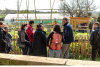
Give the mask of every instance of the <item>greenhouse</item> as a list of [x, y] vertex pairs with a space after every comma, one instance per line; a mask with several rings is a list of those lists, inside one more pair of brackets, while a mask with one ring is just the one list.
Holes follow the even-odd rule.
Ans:
[[[52, 18], [51, 20], [50, 17], [51, 14], [36, 14], [37, 21], [35, 18], [35, 14], [28, 14], [28, 21], [31, 20], [35, 20], [35, 23], [40, 23], [43, 19], [43, 23], [48, 24], [46, 23], [53, 23], [56, 17], [56, 21], [61, 24], [62, 22], [63, 16], [62, 16], [59, 14], [52, 14]], [[5, 24], [9, 24], [14, 23], [17, 21], [20, 23], [26, 22], [27, 20], [27, 14], [19, 14], [19, 22], [18, 19], [18, 14], [8, 14], [5, 18], [4, 20]], [[51, 22], [51, 21], [52, 21], [53, 22]]]

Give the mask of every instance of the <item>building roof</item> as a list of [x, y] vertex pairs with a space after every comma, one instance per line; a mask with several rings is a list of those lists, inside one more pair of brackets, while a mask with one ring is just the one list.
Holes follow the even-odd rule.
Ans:
[[[51, 14], [36, 14], [37, 19], [50, 19]], [[17, 19], [17, 17], [18, 19], [17, 14], [9, 14], [7, 15], [6, 15], [5, 19]], [[64, 17], [59, 14], [52, 14], [52, 19], [56, 18], [57, 19], [64, 19], [62, 18]], [[19, 14], [19, 19], [27, 19], [27, 14]], [[35, 19], [35, 14], [28, 14], [28, 19]], [[70, 18], [68, 17], [67, 17], [68, 19]]]

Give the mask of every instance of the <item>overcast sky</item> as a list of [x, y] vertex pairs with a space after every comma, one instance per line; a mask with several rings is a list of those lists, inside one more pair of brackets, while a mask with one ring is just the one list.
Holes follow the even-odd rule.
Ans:
[[[0, 0], [0, 9], [2, 9], [9, 8], [7, 9], [17, 10], [17, 0]], [[36, 9], [50, 9], [50, 0], [39, 0], [35, 0], [36, 2]], [[20, 9], [21, 10], [25, 10], [26, 8], [26, 0], [22, 0], [21, 6]], [[29, 10], [34, 10], [34, 0], [30, 0], [29, 1], [30, 6], [29, 4]], [[53, 8], [56, 9], [60, 8], [59, 7], [59, 5], [61, 1], [59, 0], [55, 0], [55, 3]], [[100, 0], [93, 0], [96, 2], [94, 2], [98, 7], [99, 8], [95, 11], [100, 11]], [[66, 2], [69, 2], [71, 0], [66, 0]], [[52, 1], [52, 5], [54, 0], [51, 0]], [[20, 1], [21, 3], [21, 0], [19, 0]]]

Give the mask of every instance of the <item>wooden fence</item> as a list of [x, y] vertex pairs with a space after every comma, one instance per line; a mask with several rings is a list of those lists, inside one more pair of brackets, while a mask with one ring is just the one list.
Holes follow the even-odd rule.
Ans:
[[[78, 36], [74, 36], [75, 42], [71, 43], [70, 48], [70, 49], [69, 53], [72, 54], [72, 57], [80, 55], [83, 55], [88, 57], [91, 56], [91, 49], [92, 47], [89, 42], [89, 37], [91, 36], [82, 36], [84, 35], [80, 36], [76, 37]], [[13, 51], [9, 52], [12, 54], [22, 54], [22, 50], [17, 46], [16, 47], [17, 38], [18, 40], [18, 35], [15, 36], [15, 29], [17, 31], [20, 29], [16, 29], [16, 26], [14, 30], [14, 35], [12, 41], [13, 47]], [[53, 29], [51, 28], [46, 28], [51, 30]], [[12, 28], [10, 27], [11, 32], [12, 30]], [[61, 30], [63, 31], [63, 26]], [[49, 51], [48, 49], [48, 53], [49, 55]], [[82, 29], [80, 30], [85, 30], [83, 29]], [[74, 28], [73, 27], [73, 29], [74, 29]], [[50, 32], [50, 31], [49, 30], [49, 32]]]
[[80, 37], [75, 37], [75, 42], [71, 43], [70, 48], [70, 53], [73, 53], [73, 56], [82, 55], [87, 56], [87, 57], [91, 56], [91, 51], [92, 47], [89, 42], [89, 36], [87, 37], [88, 36], [84, 36]]
[[[72, 57], [79, 55], [83, 55], [89, 57], [91, 54], [91, 48], [92, 48], [89, 42], [89, 35], [88, 37], [86, 36], [82, 36], [78, 37], [73, 37], [75, 38], [75, 42], [71, 43], [70, 48], [70, 49], [69, 53], [72, 54]], [[17, 43], [18, 36], [13, 36], [12, 45], [13, 43], [13, 51], [9, 52], [12, 54], [20, 54], [21, 55], [22, 54], [22, 50], [17, 46], [16, 45], [16, 41]], [[49, 50], [48, 49], [48, 51], [49, 51]], [[49, 55], [49, 52], [48, 53]]]

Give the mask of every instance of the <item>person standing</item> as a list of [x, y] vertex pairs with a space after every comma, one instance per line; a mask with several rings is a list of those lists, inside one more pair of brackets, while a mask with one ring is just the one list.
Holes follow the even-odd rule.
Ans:
[[21, 28], [18, 32], [19, 38], [20, 41], [18, 42], [22, 42], [20, 43], [26, 46], [23, 48], [22, 47], [23, 55], [27, 55], [28, 51], [28, 47], [32, 46], [30, 45], [30, 41], [28, 37], [28, 36], [25, 31], [27, 28], [27, 24], [22, 24]]
[[56, 21], [56, 17], [53, 23], [54, 27], [58, 22]]
[[73, 34], [73, 30], [71, 24], [69, 23], [67, 18], [63, 18], [62, 23], [64, 24], [63, 27], [64, 25], [63, 33], [65, 41], [63, 45], [62, 44], [62, 49], [60, 58], [63, 58], [64, 56], [65, 53], [65, 58], [68, 59], [69, 57], [69, 51], [71, 42], [75, 41], [74, 40]]
[[[50, 33], [47, 39], [47, 44], [49, 47], [49, 57], [52, 57], [52, 59], [55, 53], [55, 58], [60, 58], [61, 50], [61, 42], [64, 42], [63, 35], [61, 31], [61, 28], [59, 24], [56, 24], [53, 30], [54, 31]], [[51, 41], [49, 46], [49, 39]]]
[[3, 28], [5, 27], [3, 26], [5, 26], [3, 22], [0, 21], [0, 53], [6, 53], [7, 49], [7, 43], [5, 39], [6, 32], [5, 32]]
[[90, 43], [92, 46], [92, 53], [91, 58], [92, 56], [92, 61], [95, 61], [96, 55], [98, 51], [98, 53], [100, 58], [100, 24], [96, 22], [95, 24], [94, 22], [93, 29], [95, 29], [91, 32], [90, 39]]
[[31, 47], [29, 48], [28, 49], [28, 55], [31, 55], [33, 46], [34, 39], [34, 35], [33, 37], [34, 33], [33, 29], [34, 21], [32, 20], [30, 20], [28, 27], [26, 31], [27, 34], [31, 43]]
[[9, 53], [10, 49], [13, 51], [13, 48], [11, 40], [12, 38], [11, 34], [8, 32], [8, 27], [4, 27], [6, 33], [5, 38], [5, 39], [7, 43], [7, 53]]
[[34, 36], [34, 40], [33, 51], [33, 55], [36, 56], [40, 56], [47, 57], [47, 53], [46, 40], [46, 32], [44, 30], [44, 25], [40, 23], [41, 24], [37, 25], [37, 30], [35, 32]]

